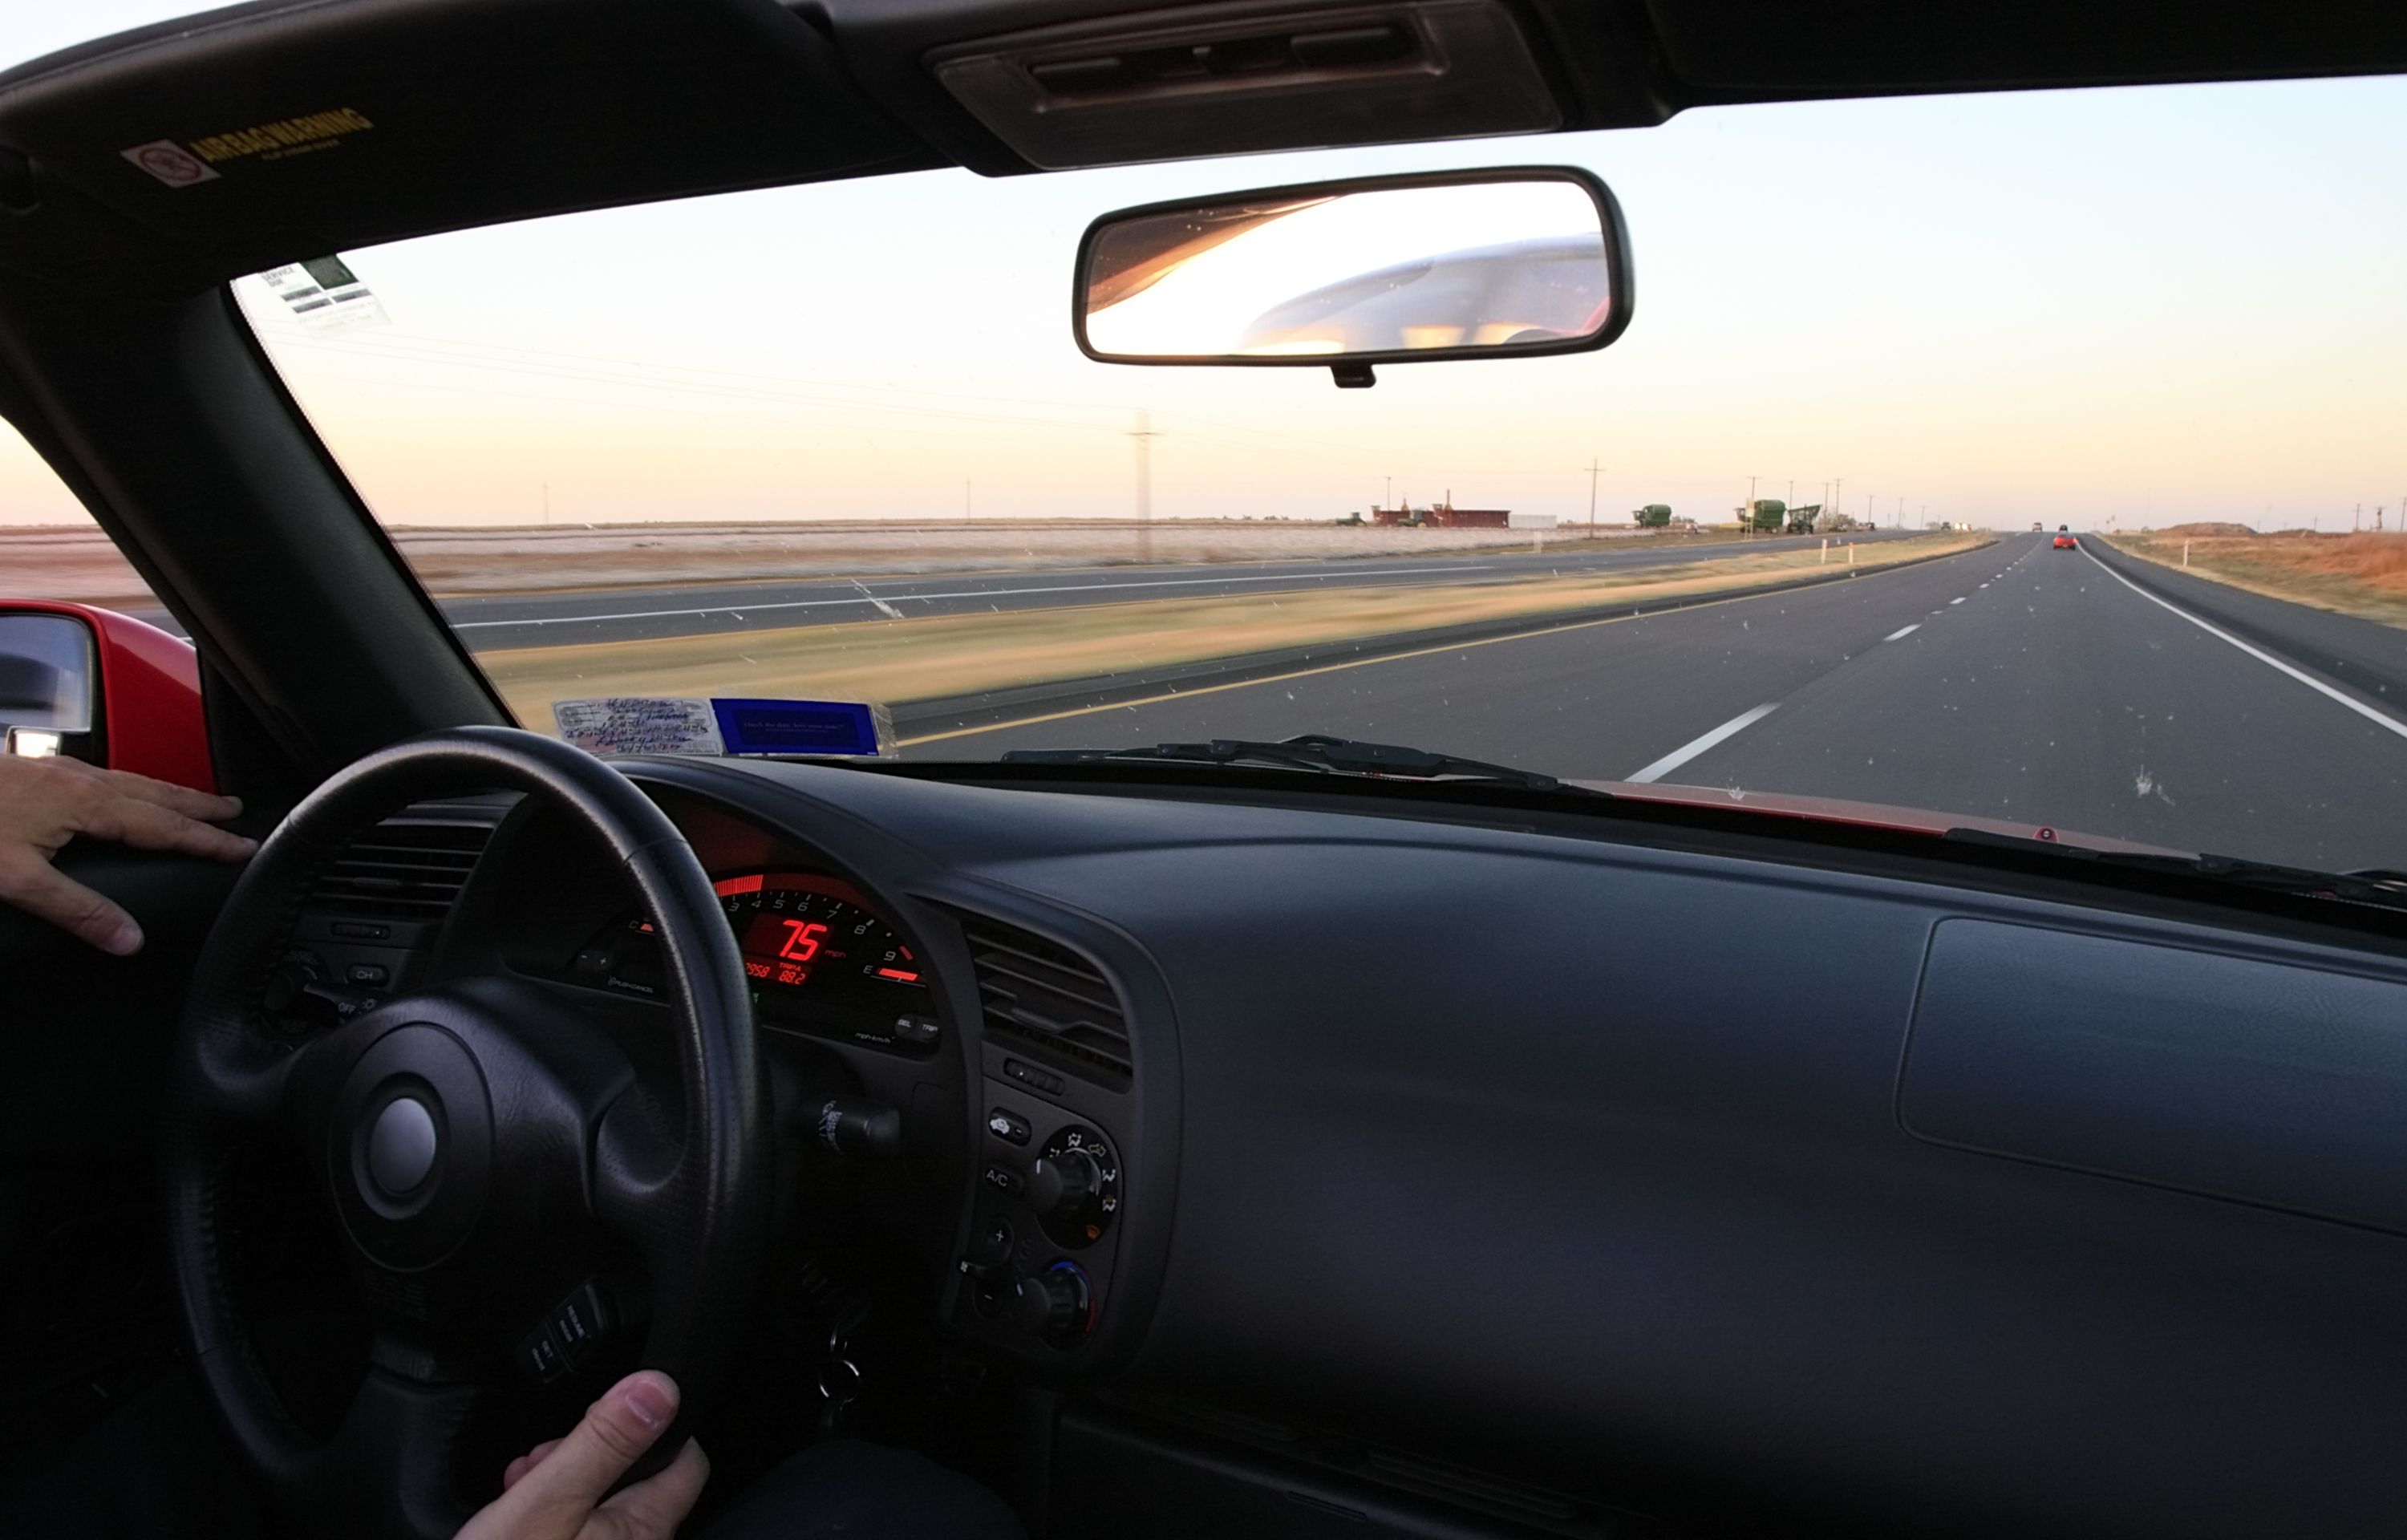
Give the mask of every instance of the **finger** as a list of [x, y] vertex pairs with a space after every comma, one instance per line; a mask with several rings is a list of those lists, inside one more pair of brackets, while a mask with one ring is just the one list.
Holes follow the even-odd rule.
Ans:
[[107, 786], [119, 794], [155, 804], [189, 818], [220, 822], [238, 816], [243, 806], [238, 798], [201, 791], [185, 786], [123, 771], [102, 770], [97, 773]]
[[629, 1486], [603, 1504], [596, 1517], [607, 1516], [612, 1522], [606, 1533], [616, 1540], [670, 1540], [694, 1506], [710, 1474], [709, 1462], [697, 1443], [689, 1439], [669, 1464], [647, 1479]]
[[679, 1396], [675, 1382], [662, 1373], [647, 1370], [626, 1376], [596, 1401], [580, 1422], [539, 1462], [528, 1469], [499, 1503], [520, 1513], [584, 1514], [594, 1507], [612, 1485], [648, 1450], [676, 1415]]
[[200, 822], [152, 802], [111, 795], [86, 811], [78, 822], [80, 834], [148, 849], [176, 851], [226, 861], [246, 860], [256, 848], [255, 842], [210, 824]]
[[506, 1491], [515, 1485], [526, 1473], [534, 1468], [561, 1445], [561, 1439], [551, 1439], [539, 1444], [527, 1453], [512, 1461], [504, 1472], [503, 1488]]
[[143, 946], [142, 931], [130, 915], [111, 900], [61, 874], [46, 861], [29, 853], [0, 859], [0, 900], [66, 930], [94, 947], [118, 956], [131, 955]]

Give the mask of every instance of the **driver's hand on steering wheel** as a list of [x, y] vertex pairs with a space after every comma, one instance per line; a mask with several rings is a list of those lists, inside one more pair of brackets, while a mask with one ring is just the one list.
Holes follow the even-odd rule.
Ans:
[[58, 925], [92, 945], [118, 956], [130, 955], [144, 944], [140, 927], [120, 905], [57, 871], [51, 863], [62, 848], [78, 836], [232, 861], [248, 859], [256, 843], [212, 824], [239, 814], [239, 801], [128, 773], [99, 769], [67, 758], [34, 759], [0, 753], [0, 901]]
[[583, 1419], [563, 1438], [547, 1442], [511, 1462], [503, 1475], [505, 1492], [468, 1520], [456, 1540], [668, 1540], [695, 1504], [709, 1475], [709, 1464], [697, 1444], [689, 1440], [672, 1462], [658, 1473], [606, 1498], [605, 1494], [646, 1452], [676, 1416], [679, 1392], [672, 1378], [648, 1369], [623, 1378], [590, 1406]]

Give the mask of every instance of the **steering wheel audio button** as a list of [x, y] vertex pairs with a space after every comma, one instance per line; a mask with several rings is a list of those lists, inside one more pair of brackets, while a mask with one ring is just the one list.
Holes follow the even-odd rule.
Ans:
[[437, 1128], [425, 1104], [406, 1094], [389, 1103], [378, 1115], [368, 1137], [367, 1160], [369, 1173], [379, 1189], [388, 1196], [399, 1198], [414, 1191], [426, 1180], [435, 1162], [439, 1146]]

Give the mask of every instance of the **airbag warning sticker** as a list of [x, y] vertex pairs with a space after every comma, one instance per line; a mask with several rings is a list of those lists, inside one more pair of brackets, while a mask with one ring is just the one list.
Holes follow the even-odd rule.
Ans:
[[374, 123], [354, 108], [342, 107], [217, 134], [187, 143], [163, 139], [123, 150], [120, 155], [167, 186], [184, 186], [221, 178], [214, 165], [247, 157], [274, 161], [337, 147], [345, 136], [374, 128]]
[[123, 150], [121, 156], [168, 186], [183, 186], [220, 178], [220, 175], [172, 140], [161, 140]]

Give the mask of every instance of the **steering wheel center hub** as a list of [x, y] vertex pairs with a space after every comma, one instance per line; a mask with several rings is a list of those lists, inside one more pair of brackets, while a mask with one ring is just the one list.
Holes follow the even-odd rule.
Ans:
[[366, 1163], [372, 1179], [386, 1197], [405, 1199], [431, 1176], [440, 1152], [440, 1134], [430, 1109], [416, 1097], [406, 1093], [387, 1102], [367, 1133]]
[[432, 1266], [454, 1252], [472, 1231], [488, 1197], [492, 1134], [491, 1098], [474, 1052], [449, 1030], [423, 1021], [406, 1022], [374, 1038], [342, 1078], [329, 1124], [329, 1182], [349, 1234], [368, 1260], [388, 1270], [409, 1271]]

